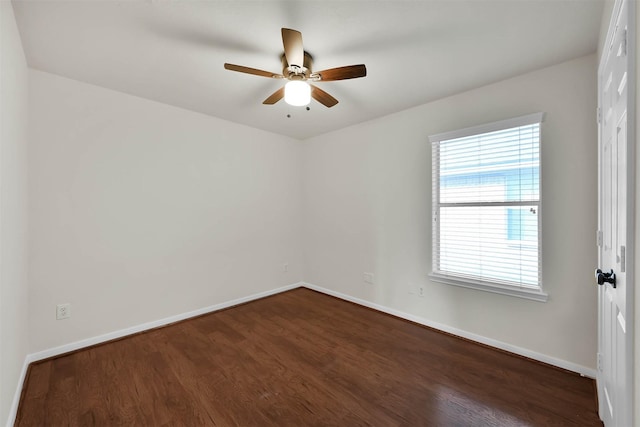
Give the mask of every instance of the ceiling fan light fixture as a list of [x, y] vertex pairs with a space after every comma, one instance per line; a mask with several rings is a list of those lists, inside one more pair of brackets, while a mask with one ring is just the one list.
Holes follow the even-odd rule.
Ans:
[[304, 51], [301, 32], [291, 29], [281, 28], [284, 51], [281, 60], [283, 68], [282, 74], [274, 73], [254, 68], [228, 63], [223, 64], [227, 70], [276, 79], [288, 80], [285, 86], [280, 87], [263, 101], [263, 105], [271, 105], [275, 104], [284, 98], [286, 103], [293, 106], [305, 106], [309, 104], [311, 97], [329, 109], [338, 104], [338, 100], [315, 85], [311, 86], [308, 82], [319, 83], [325, 81], [331, 81], [344, 80], [365, 77], [367, 73], [365, 65], [363, 64], [345, 66], [322, 70], [314, 73], [312, 69], [312, 56]]
[[311, 88], [309, 84], [303, 81], [298, 80], [294, 80], [286, 83], [284, 90], [284, 98], [286, 103], [293, 106], [304, 106], [309, 104], [311, 99]]

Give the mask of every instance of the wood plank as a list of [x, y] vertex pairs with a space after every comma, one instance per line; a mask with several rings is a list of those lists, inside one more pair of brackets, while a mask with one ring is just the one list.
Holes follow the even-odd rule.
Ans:
[[490, 425], [495, 426], [601, 426], [596, 411], [593, 380], [387, 315], [300, 287], [294, 290], [31, 365], [17, 416], [16, 426], [69, 425], [107, 425], [318, 426]]

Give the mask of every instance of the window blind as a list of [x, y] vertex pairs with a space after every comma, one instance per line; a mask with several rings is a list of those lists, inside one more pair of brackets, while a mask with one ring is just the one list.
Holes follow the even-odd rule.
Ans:
[[541, 289], [540, 246], [540, 125], [542, 115], [526, 116], [527, 121], [535, 122], [479, 133], [472, 133], [473, 129], [455, 132], [454, 138], [432, 137], [433, 251], [433, 274], [476, 282], [536, 290]]

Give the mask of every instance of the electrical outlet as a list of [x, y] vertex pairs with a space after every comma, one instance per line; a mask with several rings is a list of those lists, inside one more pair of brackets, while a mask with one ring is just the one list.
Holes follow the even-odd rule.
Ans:
[[66, 303], [64, 304], [58, 304], [56, 307], [56, 319], [59, 320], [66, 319], [71, 317], [71, 307], [70, 303]]
[[420, 297], [424, 297], [425, 295], [425, 290], [424, 286], [420, 285], [418, 289], [418, 293]]
[[363, 281], [366, 283], [373, 284], [374, 282], [374, 274], [372, 273], [363, 272]]

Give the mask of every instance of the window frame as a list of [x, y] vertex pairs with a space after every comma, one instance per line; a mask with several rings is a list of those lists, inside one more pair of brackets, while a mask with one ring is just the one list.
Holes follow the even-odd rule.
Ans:
[[[538, 154], [539, 158], [538, 171], [538, 200], [537, 204], [538, 214], [538, 263], [539, 279], [537, 288], [529, 288], [477, 278], [460, 277], [454, 274], [447, 274], [440, 271], [434, 271], [437, 264], [440, 225], [436, 223], [436, 216], [440, 208], [440, 175], [439, 170], [432, 170], [432, 207], [431, 211], [432, 233], [431, 245], [432, 253], [431, 271], [428, 276], [436, 282], [533, 300], [543, 302], [548, 301], [548, 294], [543, 290], [542, 276], [542, 197], [543, 192], [542, 153], [542, 123], [545, 117], [545, 113], [539, 112], [527, 115], [437, 134], [429, 136], [431, 147], [431, 156], [435, 153], [437, 143], [448, 140], [466, 137], [530, 125], [539, 124]], [[432, 156], [432, 168], [440, 167], [434, 164]]]

